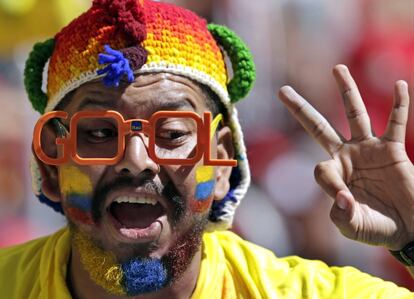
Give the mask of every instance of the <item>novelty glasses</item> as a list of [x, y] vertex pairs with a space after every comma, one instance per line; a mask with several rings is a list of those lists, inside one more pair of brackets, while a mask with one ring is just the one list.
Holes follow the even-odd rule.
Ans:
[[[68, 113], [61, 111], [54, 111], [44, 114], [35, 125], [33, 137], [33, 145], [34, 151], [38, 158], [46, 164], [57, 165], [67, 163], [70, 157], [75, 163], [82, 165], [112, 165], [117, 163], [123, 158], [125, 149], [125, 137], [139, 135], [146, 147], [148, 155], [155, 163], [163, 165], [193, 165], [203, 158], [204, 165], [219, 166], [237, 166], [237, 160], [220, 160], [211, 158], [211, 141], [219, 123], [222, 119], [222, 114], [217, 115], [212, 122], [211, 112], [204, 112], [203, 119], [196, 112], [186, 111], [159, 111], [153, 114], [149, 120], [139, 119], [125, 120], [121, 114], [115, 111], [110, 110], [106, 111], [81, 111], [74, 114], [70, 120], [69, 129], [58, 119], [68, 119]], [[58, 151], [57, 157], [50, 157], [43, 151], [41, 139], [43, 128], [50, 120], [58, 130], [60, 137], [56, 138], [55, 144], [62, 149]]]

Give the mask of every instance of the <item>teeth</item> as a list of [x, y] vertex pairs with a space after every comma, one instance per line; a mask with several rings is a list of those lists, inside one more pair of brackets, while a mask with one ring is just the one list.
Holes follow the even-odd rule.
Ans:
[[155, 205], [157, 204], [157, 200], [150, 198], [140, 198], [136, 197], [120, 196], [121, 197], [117, 197], [114, 201], [118, 203], [129, 203], [146, 204]]

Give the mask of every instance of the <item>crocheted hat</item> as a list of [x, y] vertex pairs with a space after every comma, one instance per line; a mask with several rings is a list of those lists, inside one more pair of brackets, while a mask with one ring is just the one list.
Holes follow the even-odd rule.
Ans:
[[[206, 85], [216, 93], [226, 108], [235, 146], [238, 166], [233, 168], [230, 180], [230, 191], [222, 201], [214, 201], [209, 220], [209, 229], [225, 229], [231, 226], [235, 210], [246, 192], [250, 182], [250, 174], [243, 137], [237, 115], [237, 111], [233, 104], [248, 94], [255, 79], [255, 68], [250, 51], [236, 34], [224, 26], [209, 24], [203, 19], [188, 10], [170, 4], [143, 0], [95, 0], [89, 10], [73, 21], [52, 39], [35, 45], [26, 63], [25, 74], [25, 87], [34, 109], [42, 114], [54, 109], [67, 94], [84, 83], [102, 77], [106, 85], [117, 86], [123, 76], [132, 82], [137, 74], [164, 72], [181, 75]], [[37, 164], [33, 158], [31, 165], [34, 191], [40, 200], [63, 213], [60, 203], [53, 203], [41, 191], [41, 179]], [[234, 78], [229, 79], [226, 68], [224, 56], [221, 49], [225, 51], [230, 59]], [[47, 92], [42, 91], [42, 74], [47, 61], [49, 61], [48, 69]]]

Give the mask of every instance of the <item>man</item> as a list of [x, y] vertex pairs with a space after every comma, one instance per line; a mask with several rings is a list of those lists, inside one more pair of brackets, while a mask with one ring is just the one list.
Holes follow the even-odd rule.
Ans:
[[[249, 184], [249, 170], [241, 131], [233, 104], [248, 93], [254, 80], [254, 68], [249, 51], [236, 35], [223, 26], [209, 25], [192, 13], [171, 5], [144, 0], [95, 0], [91, 9], [67, 26], [52, 40], [36, 45], [27, 62], [25, 83], [32, 105], [43, 115], [35, 127], [33, 145], [35, 160], [32, 166], [35, 189], [40, 200], [66, 215], [69, 225], [53, 235], [0, 251], [0, 289], [6, 298], [231, 298], [413, 298], [409, 291], [350, 268], [331, 268], [320, 262], [291, 257], [280, 259], [267, 250], [242, 240], [226, 229], [231, 226], [233, 215]], [[409, 98], [406, 83], [396, 83], [395, 104], [386, 134], [380, 138], [373, 137], [365, 109], [354, 82], [344, 66], [337, 66], [334, 73], [343, 94], [353, 139], [349, 142], [340, 137], [317, 112], [289, 87], [281, 88], [281, 100], [310, 133], [331, 155], [332, 159], [316, 166], [316, 181], [335, 199], [331, 217], [345, 235], [356, 240], [387, 247], [406, 264], [412, 263], [411, 251], [413, 236], [414, 168], [405, 153], [403, 144]], [[220, 47], [227, 53], [232, 64], [233, 78], [229, 83]], [[43, 67], [49, 58], [47, 95], [41, 91]]]

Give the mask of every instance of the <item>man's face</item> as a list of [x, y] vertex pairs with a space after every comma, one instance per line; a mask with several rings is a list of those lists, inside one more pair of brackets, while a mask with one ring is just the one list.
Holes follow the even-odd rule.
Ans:
[[[89, 237], [97, 247], [114, 255], [117, 261], [121, 263], [136, 257], [158, 259], [171, 255], [191, 259], [199, 248], [202, 232], [207, 222], [208, 214], [213, 200], [221, 200], [228, 191], [228, 179], [231, 169], [227, 167], [218, 167], [202, 166], [202, 160], [194, 166], [158, 165], [149, 158], [146, 147], [148, 141], [144, 135], [126, 136], [126, 145], [123, 159], [116, 165], [95, 165], [81, 166], [71, 162], [57, 168], [57, 179], [60, 193], [55, 200], [60, 200], [69, 221], [76, 230]], [[205, 96], [200, 87], [189, 79], [169, 74], [152, 74], [139, 77], [131, 84], [115, 88], [104, 87], [101, 81], [91, 82], [80, 87], [72, 94], [69, 103], [63, 108], [71, 116], [80, 110], [115, 110], [122, 114], [125, 119], [149, 119], [153, 113], [163, 110], [186, 111], [193, 111], [201, 115], [208, 110]], [[212, 156], [224, 159], [231, 158], [233, 154], [230, 129], [223, 127], [212, 141]], [[204, 185], [208, 180], [211, 184], [209, 189]], [[175, 123], [171, 123], [173, 131], [181, 128], [174, 128]], [[200, 186], [204, 188], [200, 199]], [[68, 120], [63, 120], [64, 125], [68, 125]], [[98, 136], [103, 132], [93, 132]]]

